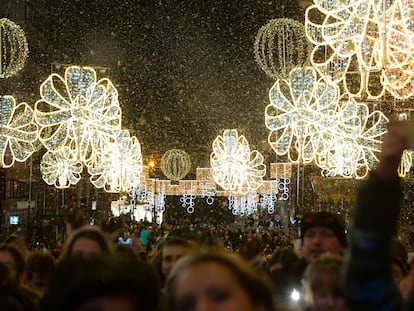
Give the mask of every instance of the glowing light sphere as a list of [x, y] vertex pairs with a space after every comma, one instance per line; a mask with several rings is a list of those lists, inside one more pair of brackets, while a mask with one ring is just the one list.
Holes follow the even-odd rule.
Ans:
[[256, 36], [254, 47], [256, 61], [264, 72], [270, 77], [274, 79], [283, 78], [287, 77], [290, 70], [296, 67], [305, 65], [308, 58], [310, 46], [305, 34], [304, 25], [299, 22], [292, 19], [284, 18], [279, 19], [274, 19], [270, 21], [265, 25], [261, 27]]
[[185, 177], [189, 172], [191, 168], [191, 163], [190, 156], [184, 150], [178, 149], [171, 149], [166, 152], [163, 156], [161, 160], [161, 169], [165, 176], [171, 180], [178, 181]]
[[21, 27], [13, 22], [6, 18], [1, 18], [0, 21], [0, 78], [8, 78], [14, 75], [23, 68], [25, 63], [28, 56], [28, 45], [26, 37], [24, 32]]
[[43, 156], [40, 165], [40, 169], [42, 176], [43, 180], [49, 185], [53, 185], [57, 188], [62, 189], [67, 188], [78, 183], [81, 178], [81, 174], [83, 170], [83, 166], [81, 162], [77, 159], [76, 152], [68, 147], [63, 147], [56, 152], [52, 152], [48, 151]]
[[116, 132], [120, 130], [121, 122], [121, 110], [118, 100], [118, 93], [111, 81], [105, 78], [97, 81], [97, 74], [93, 68], [87, 67], [70, 66], [66, 69], [64, 78], [54, 73], [43, 82], [40, 88], [41, 99], [35, 103], [35, 121], [40, 127], [39, 139], [48, 151], [55, 152], [66, 146], [76, 151], [78, 158], [81, 162], [91, 162], [101, 153], [102, 142], [109, 137], [113, 137]]
[[10, 96], [0, 96], [0, 137], [1, 167], [7, 168], [12, 166], [15, 161], [22, 162], [26, 161], [36, 150], [36, 142], [38, 138], [38, 126], [34, 123], [33, 110], [25, 103], [20, 103], [17, 107], [14, 97]]
[[324, 139], [325, 134], [330, 133], [331, 129], [336, 127], [336, 113], [338, 109], [339, 93], [338, 87], [334, 84], [318, 78], [316, 72], [312, 67], [298, 68], [291, 70], [288, 79], [281, 79], [277, 80], [269, 92], [269, 98], [271, 103], [266, 107], [265, 114], [265, 123], [270, 132], [268, 139], [269, 144], [278, 155], [287, 155], [290, 163], [309, 163], [313, 161], [317, 152], [324, 149], [326, 143]]
[[88, 171], [91, 176], [90, 180], [93, 185], [98, 188], [103, 188], [107, 192], [121, 192], [131, 190], [133, 186], [139, 183], [142, 171], [142, 159], [140, 143], [135, 136], [131, 137], [129, 131], [125, 130], [121, 130], [116, 136], [115, 140], [108, 140], [103, 147], [99, 159], [88, 166]]
[[213, 151], [210, 156], [210, 160], [212, 171], [213, 180], [224, 189], [236, 193], [246, 193], [258, 189], [263, 182], [263, 178], [266, 172], [266, 168], [263, 162], [264, 158], [257, 150], [251, 151], [249, 144], [244, 136], [239, 136], [236, 130], [225, 130], [222, 136], [217, 136], [212, 145]]

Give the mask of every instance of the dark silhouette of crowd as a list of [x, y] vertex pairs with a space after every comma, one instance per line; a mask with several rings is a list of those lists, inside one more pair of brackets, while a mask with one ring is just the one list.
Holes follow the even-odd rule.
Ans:
[[402, 152], [407, 147], [408, 134], [400, 122], [390, 122], [384, 141], [379, 165], [370, 175], [360, 190], [348, 235], [342, 219], [336, 213], [317, 211], [305, 215], [301, 218], [299, 243], [295, 243], [296, 237], [283, 230], [250, 224], [197, 224], [178, 219], [171, 223], [155, 225], [146, 221], [134, 222], [127, 217], [109, 218], [95, 226], [85, 225], [78, 219], [70, 223], [67, 236], [61, 248], [47, 249], [29, 249], [17, 234], [10, 235], [0, 246], [0, 310], [129, 311], [140, 310], [173, 311], [237, 311], [307, 310], [316, 311], [379, 310], [413, 310], [414, 292], [414, 272], [410, 268], [407, 251], [403, 243], [396, 238], [401, 193], [397, 171]]

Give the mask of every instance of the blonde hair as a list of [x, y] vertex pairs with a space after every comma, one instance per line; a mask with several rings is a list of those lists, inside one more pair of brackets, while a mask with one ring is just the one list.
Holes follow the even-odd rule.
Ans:
[[309, 304], [313, 304], [313, 296], [319, 292], [327, 288], [339, 290], [339, 286], [341, 270], [343, 262], [343, 258], [336, 254], [327, 253], [322, 255], [318, 258], [310, 263], [305, 271], [304, 276], [305, 297], [305, 301]]

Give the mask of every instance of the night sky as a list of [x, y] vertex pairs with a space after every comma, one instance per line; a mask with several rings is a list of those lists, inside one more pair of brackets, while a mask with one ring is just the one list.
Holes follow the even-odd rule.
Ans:
[[293, 18], [303, 22], [303, 10], [296, 1], [229, 1], [223, 0], [199, 1], [67, 0], [26, 0], [0, 0], [0, 17], [8, 17], [23, 27], [28, 39], [30, 55], [25, 68], [14, 77], [0, 80], [0, 94], [12, 94], [18, 102], [26, 102], [33, 106], [40, 97], [39, 86], [51, 72], [53, 63], [96, 66], [110, 68], [110, 78], [118, 90], [120, 103], [123, 113], [123, 128], [130, 130], [141, 142], [145, 165], [151, 156], [158, 160], [168, 149], [177, 148], [186, 150], [192, 158], [194, 174], [196, 167], [208, 167], [212, 141], [226, 129], [235, 128], [246, 137], [253, 148], [259, 150], [265, 157], [266, 164], [277, 159], [267, 142], [268, 131], [264, 123], [264, 110], [268, 102], [268, 92], [274, 81], [267, 77], [254, 60], [254, 40], [259, 28], [272, 19], [282, 17]]

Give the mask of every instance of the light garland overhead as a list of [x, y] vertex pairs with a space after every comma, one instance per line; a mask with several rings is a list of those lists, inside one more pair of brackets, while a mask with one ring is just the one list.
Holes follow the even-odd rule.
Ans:
[[35, 104], [35, 119], [41, 128], [39, 138], [48, 151], [56, 152], [66, 146], [74, 150], [79, 161], [91, 163], [102, 151], [103, 141], [109, 137], [113, 137], [116, 132], [120, 130], [121, 122], [121, 109], [119, 105], [117, 91], [111, 81], [105, 78], [97, 81], [96, 73], [93, 68], [72, 66], [66, 69], [64, 78], [54, 73], [43, 82], [40, 88], [41, 99]]
[[16, 162], [14, 161], [22, 162], [26, 161], [36, 150], [35, 144], [38, 138], [38, 128], [33, 119], [33, 110], [25, 103], [20, 103], [17, 107], [14, 97], [10, 96], [0, 96], [0, 137], [1, 167], [6, 168], [10, 167]]
[[265, 165], [263, 164], [264, 158], [257, 150], [251, 152], [249, 144], [244, 136], [239, 136], [236, 130], [225, 130], [222, 136], [219, 135], [214, 141], [212, 147], [213, 151], [210, 157], [210, 162], [212, 169], [212, 175], [215, 182], [224, 189], [236, 193], [246, 193], [259, 188], [263, 181], [266, 171]]
[[231, 209], [232, 214], [236, 216], [247, 216], [251, 215], [255, 212], [256, 212], [258, 207], [259, 201], [259, 197], [256, 192], [248, 192], [248, 193], [240, 195], [240, 194], [233, 195], [228, 197], [229, 209], [230, 211]]
[[265, 123], [270, 132], [268, 139], [270, 145], [278, 155], [286, 155], [291, 163], [309, 163], [313, 161], [317, 152], [323, 147], [323, 132], [330, 132], [330, 128], [335, 126], [335, 116], [338, 109], [339, 88], [332, 83], [328, 83], [321, 79], [317, 80], [316, 71], [311, 67], [304, 68], [296, 68], [291, 71], [289, 75], [289, 79], [278, 79], [269, 92], [269, 98], [271, 103], [266, 107], [265, 114]]
[[130, 137], [130, 133], [126, 129], [118, 132], [113, 142], [109, 140], [105, 142], [97, 161], [90, 165], [88, 165], [88, 171], [91, 176], [90, 179], [91, 183], [97, 188], [104, 188], [105, 191], [110, 192], [120, 192], [129, 191], [133, 186], [139, 182], [142, 170], [142, 159], [140, 143], [135, 136]]
[[292, 19], [284, 18], [279, 19], [274, 19], [270, 21], [265, 25], [261, 27], [256, 36], [254, 47], [256, 61], [264, 72], [270, 77], [274, 79], [282, 78], [286, 78], [292, 68], [305, 65], [308, 59], [309, 49], [310, 45], [305, 35], [304, 25], [299, 22]]
[[[314, 4], [307, 9], [305, 26], [308, 39], [315, 45], [311, 55], [311, 62], [321, 75], [337, 82], [342, 82], [346, 92], [356, 96], [377, 99], [384, 95], [385, 89], [398, 99], [406, 99], [414, 95], [414, 71], [412, 67], [414, 47], [412, 19], [413, 5], [411, 1], [401, 0], [390, 1], [386, 0], [351, 0], [347, 1], [325, 0], [314, 0]], [[312, 17], [324, 14], [324, 20], [321, 24], [312, 20]], [[355, 88], [356, 77], [358, 77], [359, 82]]]
[[179, 149], [171, 149], [166, 152], [162, 157], [161, 162], [161, 169], [165, 176], [170, 179], [174, 181], [178, 181], [185, 177], [189, 172], [191, 168], [191, 162], [190, 157], [186, 151]]
[[75, 151], [66, 146], [62, 148], [55, 152], [47, 151], [43, 156], [40, 165], [40, 169], [42, 176], [43, 180], [49, 185], [53, 185], [57, 188], [62, 189], [68, 188], [73, 185], [77, 184], [81, 178], [81, 174], [83, 170], [83, 165], [77, 158]]
[[25, 63], [28, 56], [28, 45], [26, 37], [24, 32], [21, 27], [13, 22], [6, 18], [1, 18], [0, 21], [0, 78], [8, 78], [14, 75], [23, 68]]

